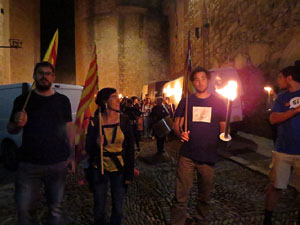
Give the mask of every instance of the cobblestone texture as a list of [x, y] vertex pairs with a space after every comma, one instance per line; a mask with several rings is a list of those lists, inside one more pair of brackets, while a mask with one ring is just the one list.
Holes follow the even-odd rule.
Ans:
[[[162, 156], [155, 155], [155, 141], [146, 140], [141, 143], [142, 149], [141, 153], [137, 155], [136, 166], [140, 171], [140, 174], [129, 187], [126, 199], [124, 205], [124, 225], [162, 225], [169, 224], [170, 218], [170, 209], [174, 195], [176, 167], [176, 159], [180, 143], [176, 140], [170, 140], [166, 145], [166, 153]], [[215, 187], [212, 193], [211, 206], [211, 214], [209, 215], [207, 224], [212, 225], [226, 224], [257, 225], [262, 224], [264, 207], [264, 192], [269, 179], [265, 176], [224, 158], [220, 158], [220, 160], [216, 167], [216, 172]], [[76, 224], [86, 225], [93, 223], [92, 210], [93, 205], [92, 196], [85, 185], [77, 186], [77, 182], [82, 176], [81, 172], [69, 177], [66, 188], [66, 195], [64, 205], [67, 225]], [[12, 175], [7, 173], [2, 172], [0, 186], [0, 225], [9, 225], [15, 223], [15, 210], [13, 204], [13, 194], [14, 188], [12, 184]], [[295, 206], [293, 202], [296, 195], [296, 191], [289, 187], [284, 193], [283, 197], [278, 205], [274, 216], [276, 220], [275, 225], [290, 225], [295, 224], [296, 214]], [[195, 183], [191, 191], [189, 205], [190, 208], [189, 212], [192, 216], [195, 203], [197, 189]], [[46, 217], [46, 209], [41, 206], [37, 213], [38, 217], [42, 220]], [[108, 213], [110, 210], [110, 198], [108, 198]], [[2, 182], [9, 178], [8, 182]]]

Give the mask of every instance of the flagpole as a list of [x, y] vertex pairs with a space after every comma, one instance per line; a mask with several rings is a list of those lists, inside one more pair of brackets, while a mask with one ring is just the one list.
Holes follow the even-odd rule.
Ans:
[[103, 159], [103, 149], [102, 138], [103, 134], [102, 131], [101, 114], [101, 110], [99, 105], [98, 120], [99, 118], [99, 127], [100, 143], [100, 158], [101, 168], [101, 172], [102, 176], [104, 174]]
[[188, 81], [186, 81], [185, 90], [186, 101], [185, 104], [185, 120], [184, 127], [184, 131], [187, 132], [187, 125], [188, 111], [188, 89], [187, 84], [188, 86]]
[[35, 85], [35, 81], [33, 82], [28, 95], [27, 94], [26, 100], [23, 106], [22, 111], [25, 111], [25, 107], [26, 108], [30, 97], [33, 90], [33, 88]]
[[185, 66], [184, 83], [184, 88], [185, 86], [184, 93], [186, 98], [185, 107], [185, 114], [184, 131], [186, 132], [189, 130], [187, 130], [188, 112], [188, 103], [189, 87], [188, 88], [189, 77], [188, 79], [189, 74], [188, 72], [191, 68], [191, 56], [190, 35], [190, 30], [188, 33], [188, 46], [186, 62]]

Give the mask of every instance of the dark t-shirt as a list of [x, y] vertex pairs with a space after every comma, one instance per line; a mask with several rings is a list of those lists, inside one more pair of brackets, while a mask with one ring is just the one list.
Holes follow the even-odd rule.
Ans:
[[[27, 106], [25, 110], [28, 116], [27, 124], [23, 127], [22, 145], [20, 151], [20, 160], [40, 165], [47, 165], [56, 163], [67, 160], [70, 154], [70, 149], [69, 142], [66, 130], [66, 123], [72, 121], [71, 107], [69, 99], [65, 96], [56, 92], [50, 96], [41, 96], [32, 91], [32, 93]], [[21, 110], [28, 94], [23, 94], [15, 99], [10, 121], [14, 121], [15, 114]]]
[[[277, 136], [275, 145], [276, 151], [288, 154], [300, 155], [300, 112], [289, 119], [281, 123], [277, 123]], [[276, 112], [280, 113], [285, 112], [293, 108], [300, 106], [300, 90], [293, 92], [286, 91], [279, 94], [273, 107], [272, 112]]]
[[[188, 142], [184, 142], [181, 148], [181, 155], [188, 158], [193, 160], [199, 163], [204, 163], [212, 165], [216, 163], [217, 159], [217, 148], [219, 141], [220, 127], [219, 122], [225, 121], [226, 115], [226, 107], [224, 101], [216, 96], [212, 94], [209, 97], [204, 99], [198, 98], [194, 95], [189, 96], [188, 101], [188, 114], [187, 127], [190, 132]], [[175, 117], [184, 117], [186, 97], [180, 101], [175, 113]]]

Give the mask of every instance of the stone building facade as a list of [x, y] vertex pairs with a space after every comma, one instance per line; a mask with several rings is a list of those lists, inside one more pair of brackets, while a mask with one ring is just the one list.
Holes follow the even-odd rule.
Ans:
[[[207, 68], [233, 67], [237, 69], [243, 84], [244, 96], [243, 102], [245, 115], [246, 129], [253, 130], [258, 134], [265, 136], [270, 136], [264, 127], [268, 127], [267, 123], [266, 102], [267, 95], [263, 90], [263, 85], [268, 84], [275, 85], [278, 72], [283, 67], [294, 64], [294, 61], [300, 59], [300, 2], [295, 0], [194, 0], [164, 0], [164, 13], [169, 17], [170, 67], [170, 77], [175, 78], [182, 75], [184, 62], [187, 49], [187, 33], [191, 31], [192, 66], [201, 65]], [[199, 36], [195, 37], [198, 29]]]
[[22, 82], [32, 82], [32, 73], [34, 64], [40, 60], [40, 23], [39, 4], [39, 0], [0, 0], [0, 7], [1, 11], [0, 16], [0, 46], [9, 46], [9, 39], [12, 38], [20, 39], [22, 42], [22, 48], [18, 49], [0, 48], [0, 84], [6, 84]]
[[117, 88], [121, 94], [131, 96], [140, 94], [143, 86], [145, 84], [168, 79], [169, 75], [168, 64], [169, 66], [168, 29], [168, 24], [167, 17], [161, 14], [161, 1], [146, 1], [94, 0], [85, 1], [77, 0], [75, 4], [75, 31], [76, 53], [76, 84], [83, 84], [86, 76], [94, 47], [96, 44], [98, 59], [99, 85], [100, 88], [107, 86]]

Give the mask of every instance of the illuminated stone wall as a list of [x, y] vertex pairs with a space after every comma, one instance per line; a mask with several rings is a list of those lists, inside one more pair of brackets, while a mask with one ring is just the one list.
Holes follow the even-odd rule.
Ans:
[[40, 7], [39, 0], [10, 0], [10, 20], [9, 24], [10, 28], [10, 37], [13, 38], [20, 39], [22, 42], [22, 48], [18, 49], [10, 49], [10, 64], [11, 68], [10, 72], [11, 76], [10, 83], [28, 82], [32, 82], [32, 78], [33, 68], [36, 62], [40, 61], [40, 13], [39, 15]]
[[[7, 0], [0, 0], [0, 46], [5, 46], [9, 45], [9, 40], [8, 42], [9, 36], [9, 28], [8, 24], [9, 18], [9, 1]], [[10, 83], [10, 50], [5, 48], [0, 48], [0, 84], [5, 84]]]
[[159, 7], [158, 3], [141, 2], [132, 5], [129, 1], [81, 1], [77, 0], [75, 6], [76, 66], [76, 84], [83, 84], [86, 76], [93, 49], [95, 44], [97, 45], [98, 64], [99, 72], [99, 84], [100, 88], [107, 87], [116, 87], [121, 94], [130, 96], [135, 95], [140, 95], [143, 85], [149, 83], [168, 79], [169, 74], [168, 67], [169, 63], [168, 58], [168, 29], [166, 17], [161, 14], [157, 8], [146, 8], [149, 7]]
[[40, 58], [40, 36], [39, 7], [39, 0], [0, 0], [0, 8], [2, 11], [0, 14], [0, 46], [9, 46], [9, 38], [21, 39], [22, 43], [22, 48], [18, 49], [0, 48], [0, 84], [5, 84], [25, 82], [32, 82], [32, 74], [34, 65]]
[[[283, 67], [294, 64], [295, 60], [300, 59], [300, 2], [296, 0], [192, 0], [186, 1], [182, 0], [164, 0], [164, 11], [169, 19], [170, 28], [169, 32], [170, 50], [170, 77], [175, 78], [182, 75], [187, 47], [187, 36], [189, 30], [191, 32], [192, 66], [201, 65], [207, 68], [232, 67], [237, 69], [243, 84], [246, 121], [249, 119], [247, 126], [258, 134], [264, 135], [267, 131], [262, 127], [268, 127], [267, 120], [268, 116], [266, 112], [266, 93], [263, 92], [263, 86], [268, 83], [273, 85], [276, 84], [276, 78], [279, 70]], [[196, 37], [196, 32], [195, 28], [199, 28], [199, 38]]]

